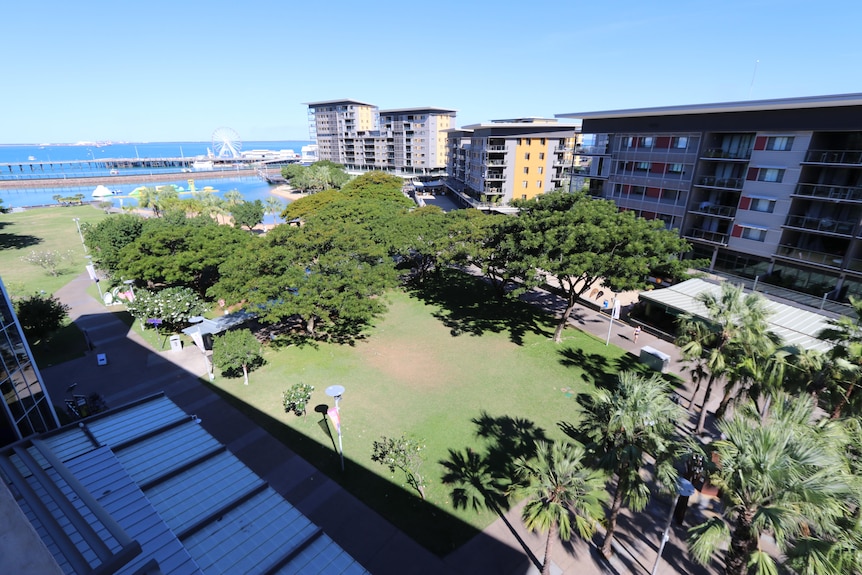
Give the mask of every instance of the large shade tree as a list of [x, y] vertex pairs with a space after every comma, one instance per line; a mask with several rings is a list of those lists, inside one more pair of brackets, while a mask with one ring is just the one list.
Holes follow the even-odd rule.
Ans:
[[[745, 575], [749, 573], [777, 573], [777, 560], [764, 549], [763, 538], [771, 537], [781, 554], [814, 534], [834, 534], [839, 521], [846, 517], [846, 501], [853, 493], [853, 483], [843, 451], [845, 444], [839, 422], [815, 424], [815, 405], [810, 397], [792, 398], [783, 394], [774, 398], [772, 408], [764, 419], [754, 401], [737, 410], [733, 418], [718, 423], [723, 438], [710, 444], [719, 466], [710, 473], [710, 481], [718, 487], [722, 505], [722, 513], [689, 530], [689, 547], [695, 559], [702, 564], [708, 563], [715, 552], [727, 545], [724, 561], [726, 575]], [[825, 574], [831, 571], [817, 569], [811, 573]]]
[[604, 485], [605, 477], [603, 473], [585, 466], [586, 455], [583, 447], [564, 442], [550, 442], [540, 441], [536, 443], [535, 457], [529, 459], [521, 458], [516, 461], [516, 473], [519, 480], [515, 492], [526, 499], [522, 512], [522, 518], [527, 528], [547, 533], [542, 568], [543, 575], [550, 574], [552, 546], [555, 540], [569, 541], [574, 531], [585, 540], [591, 540], [602, 511], [602, 504], [608, 498]]
[[587, 447], [592, 459], [600, 467], [618, 476], [606, 524], [607, 532], [602, 548], [603, 555], [610, 557], [612, 550], [612, 543], [618, 517], [624, 504], [636, 511], [644, 509], [650, 498], [649, 486], [641, 473], [645, 455], [650, 455], [655, 461], [655, 475], [660, 485], [671, 487], [676, 484], [677, 472], [672, 463], [676, 453], [674, 438], [677, 426], [684, 414], [683, 409], [672, 399], [669, 384], [657, 374], [647, 378], [633, 372], [622, 372], [618, 384], [612, 388], [599, 388], [582, 400], [584, 411], [579, 427], [587, 437]]
[[838, 417], [844, 412], [851, 412], [858, 417], [862, 403], [862, 396], [857, 389], [862, 381], [862, 299], [857, 299], [851, 296], [850, 300], [855, 316], [843, 316], [838, 319], [829, 319], [829, 326], [818, 334], [817, 336], [834, 344], [827, 356], [830, 363], [825, 367], [831, 370], [834, 376], [825, 379], [825, 393], [820, 394], [820, 398], [825, 408], [830, 410], [833, 417]]
[[517, 247], [508, 263], [509, 270], [522, 278], [525, 289], [546, 283], [549, 275], [556, 279], [567, 303], [554, 334], [555, 341], [561, 341], [562, 333], [579, 298], [594, 285], [600, 284], [615, 292], [645, 288], [651, 272], [660, 268], [666, 273], [672, 269], [682, 275], [684, 267], [677, 257], [690, 249], [675, 231], [667, 230], [661, 220], [646, 220], [629, 211], [619, 211], [612, 201], [593, 199], [582, 193], [568, 193], [559, 191], [545, 194], [534, 199], [513, 202], [520, 211], [515, 229], [506, 230]]
[[132, 244], [139, 238], [143, 231], [145, 219], [139, 216], [131, 214], [116, 214], [108, 217], [93, 225], [82, 226], [85, 242], [90, 252], [94, 257], [94, 261], [101, 269], [113, 274], [118, 268], [121, 250], [127, 245]]

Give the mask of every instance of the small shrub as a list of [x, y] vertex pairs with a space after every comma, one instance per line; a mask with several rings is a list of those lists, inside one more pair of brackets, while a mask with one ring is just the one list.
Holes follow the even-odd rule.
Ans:
[[296, 383], [287, 391], [283, 392], [283, 401], [285, 412], [292, 412], [297, 416], [306, 415], [307, 405], [311, 398], [311, 394], [314, 389], [313, 385], [301, 383]]

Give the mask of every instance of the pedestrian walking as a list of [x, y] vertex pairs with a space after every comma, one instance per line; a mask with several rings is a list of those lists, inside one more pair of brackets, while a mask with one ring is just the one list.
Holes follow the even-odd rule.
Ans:
[[640, 335], [641, 331], [641, 327], [640, 325], [636, 326], [636, 327], [634, 331], [633, 338], [634, 343], [637, 343], [639, 335]]

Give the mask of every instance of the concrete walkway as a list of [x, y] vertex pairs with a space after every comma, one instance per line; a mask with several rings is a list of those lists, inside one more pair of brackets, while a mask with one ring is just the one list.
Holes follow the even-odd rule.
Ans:
[[[57, 291], [54, 295], [71, 308], [70, 316], [86, 333], [95, 348], [84, 357], [40, 370], [54, 402], [59, 405], [73, 393], [81, 395], [101, 394], [110, 408], [162, 391], [184, 410], [201, 418], [205, 428], [374, 574], [517, 574], [538, 573], [523, 547], [542, 560], [545, 538], [524, 530], [517, 507], [443, 560], [433, 555], [259, 427], [200, 382], [206, 375], [205, 359], [193, 345], [178, 351], [156, 351], [86, 291], [92, 284], [85, 273]], [[556, 544], [552, 559], [552, 573], [593, 574], [650, 573], [657, 554], [658, 543], [672, 502], [656, 497], [646, 511], [633, 517], [625, 513], [619, 523], [615, 556], [609, 562], [601, 558], [595, 546], [578, 540], [567, 546]], [[636, 355], [645, 344], [671, 356], [671, 371], [680, 373], [679, 351], [671, 344], [642, 332], [635, 344], [631, 327], [615, 322], [610, 342]], [[691, 563], [678, 536], [684, 535], [684, 528], [674, 527], [658, 573], [715, 573]], [[576, 308], [571, 324], [605, 339], [607, 335], [608, 317], [586, 308]], [[526, 298], [550, 311], [560, 309], [561, 301], [549, 293], [535, 289]], [[714, 501], [694, 497], [688, 515], [710, 513]], [[108, 365], [98, 366], [96, 353], [106, 354]], [[599, 533], [594, 542], [602, 543]]]

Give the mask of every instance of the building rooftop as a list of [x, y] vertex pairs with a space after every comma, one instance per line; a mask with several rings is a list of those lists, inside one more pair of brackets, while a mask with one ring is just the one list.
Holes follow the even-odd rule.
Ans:
[[457, 110], [455, 110], [444, 108], [426, 106], [424, 107], [415, 107], [380, 110], [380, 115], [393, 114], [418, 113], [428, 112], [426, 113], [434, 113], [453, 114], [457, 112]]
[[124, 407], [105, 412], [40, 437], [23, 440], [0, 451], [0, 476], [64, 573], [89, 573], [96, 569], [106, 572], [183, 574], [216, 573], [273, 574], [290, 573], [365, 574], [364, 568], [199, 425], [195, 415], [188, 415], [161, 393]]
[[333, 100], [314, 102], [308, 102], [303, 104], [312, 107], [341, 104], [349, 104], [360, 105], [365, 106], [376, 107], [376, 105], [356, 100], [346, 99], [337, 99]]
[[[829, 343], [816, 337], [818, 333], [829, 326], [828, 316], [775, 301], [766, 297], [766, 308], [769, 314], [767, 320], [770, 331], [780, 336], [786, 345], [794, 345], [804, 349], [814, 349], [820, 351], [826, 351], [833, 347]], [[684, 312], [708, 320], [707, 308], [696, 298], [700, 293], [712, 293], [719, 296], [721, 289], [720, 285], [700, 279], [691, 279], [668, 287], [640, 293], [640, 299], [656, 303], [680, 312]]]
[[851, 94], [815, 96], [717, 103], [708, 104], [686, 105], [604, 111], [582, 112], [555, 114], [556, 118], [583, 119], [605, 119], [696, 114], [706, 114], [736, 112], [745, 112], [775, 110], [790, 110], [794, 109], [857, 106], [862, 105], [862, 92]]

